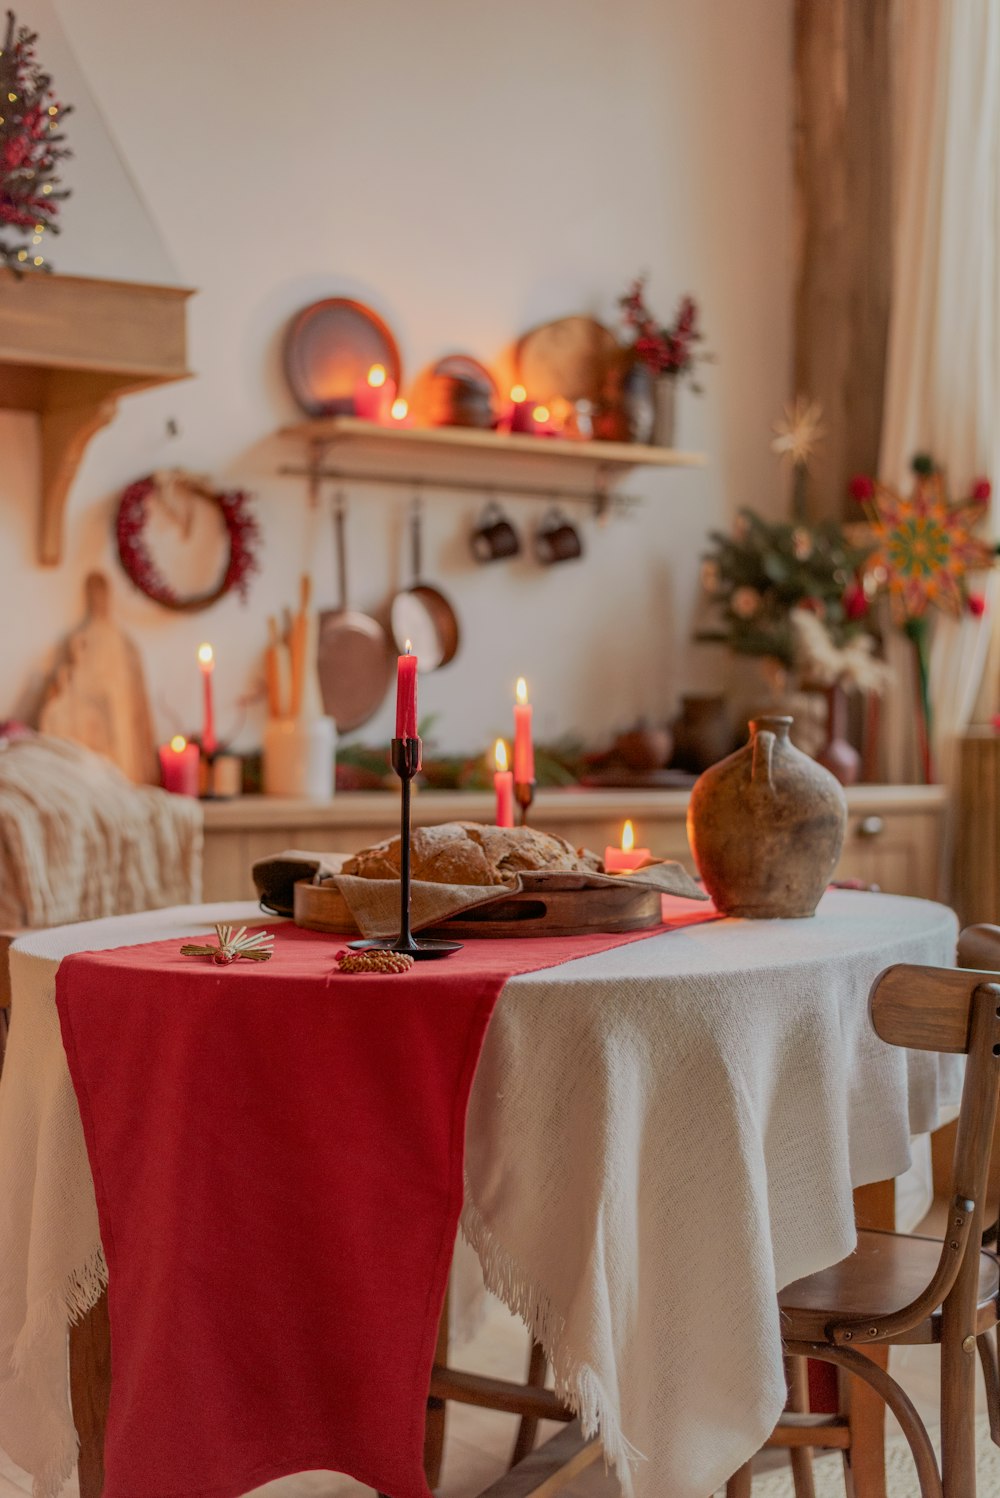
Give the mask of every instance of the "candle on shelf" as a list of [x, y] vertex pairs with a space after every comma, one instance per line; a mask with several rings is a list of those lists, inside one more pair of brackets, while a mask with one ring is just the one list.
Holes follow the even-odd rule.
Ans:
[[197, 744], [189, 743], [182, 735], [175, 735], [168, 744], [158, 749], [163, 789], [176, 794], [197, 797], [199, 793], [199, 769], [200, 757]]
[[543, 404], [538, 404], [532, 407], [530, 418], [530, 426], [526, 429], [538, 436], [556, 436], [558, 432], [549, 407]]
[[417, 738], [417, 657], [412, 653], [411, 642], [407, 639], [405, 653], [398, 657], [397, 674], [396, 727], [395, 734], [396, 738]]
[[408, 428], [412, 426], [413, 422], [409, 412], [409, 404], [405, 398], [398, 397], [392, 401], [390, 412], [390, 425], [399, 428]]
[[649, 848], [634, 848], [635, 837], [632, 820], [626, 820], [623, 827], [620, 849], [609, 846], [605, 848], [604, 863], [605, 872], [610, 873], [628, 872], [640, 868], [653, 859]]
[[508, 762], [506, 745], [502, 739], [497, 739], [494, 754], [496, 768], [494, 776], [494, 783], [496, 795], [496, 826], [501, 827], [514, 827], [513, 807], [514, 779], [513, 772], [507, 768]]
[[212, 681], [214, 666], [214, 651], [210, 644], [205, 643], [199, 647], [197, 655], [203, 681], [203, 725], [201, 737], [202, 752], [209, 757], [213, 755], [217, 747], [214, 726], [213, 688]]
[[513, 768], [514, 779], [517, 784], [527, 784], [535, 781], [534, 751], [532, 736], [532, 706], [529, 704], [525, 679], [521, 676], [516, 682], [516, 702], [514, 708], [515, 736], [514, 743]]
[[383, 424], [388, 420], [390, 410], [396, 397], [396, 383], [388, 377], [384, 364], [376, 363], [370, 367], [364, 379], [359, 379], [355, 387], [354, 402], [355, 414], [362, 419]]
[[509, 432], [527, 434], [534, 430], [534, 426], [531, 413], [531, 404], [528, 400], [526, 388], [522, 385], [516, 383], [510, 391], [511, 406], [508, 416], [507, 425]]

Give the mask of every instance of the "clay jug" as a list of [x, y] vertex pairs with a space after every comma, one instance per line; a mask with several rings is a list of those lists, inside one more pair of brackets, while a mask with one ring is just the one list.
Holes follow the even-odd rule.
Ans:
[[789, 736], [791, 717], [766, 716], [750, 722], [751, 740], [742, 748], [706, 771], [693, 786], [688, 813], [688, 839], [707, 891], [723, 914], [753, 918], [796, 918], [812, 916], [837, 864], [846, 830], [847, 808], [843, 789], [834, 776], [792, 745]]
[[686, 695], [681, 698], [681, 713], [672, 723], [673, 755], [670, 763], [673, 768], [699, 773], [720, 760], [729, 753], [736, 739], [725, 699], [718, 695]]

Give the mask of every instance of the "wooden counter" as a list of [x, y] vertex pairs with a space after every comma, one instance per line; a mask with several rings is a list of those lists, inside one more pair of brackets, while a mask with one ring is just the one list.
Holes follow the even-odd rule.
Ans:
[[[352, 792], [322, 803], [258, 796], [205, 804], [204, 899], [209, 900], [240, 899], [253, 894], [250, 867], [257, 858], [289, 848], [318, 851], [353, 851], [391, 836], [398, 828], [398, 799], [394, 792]], [[940, 899], [941, 854], [947, 796], [943, 786], [870, 786], [848, 790], [850, 818], [844, 851], [836, 875], [840, 878], [856, 878], [894, 893]], [[532, 811], [532, 825], [599, 852], [609, 843], [618, 844], [624, 819], [632, 817], [641, 844], [693, 867], [686, 836], [687, 791], [557, 790], [540, 792]], [[413, 798], [414, 824], [428, 824], [451, 820], [492, 821], [493, 796], [483, 792], [436, 792], [421, 790]]]

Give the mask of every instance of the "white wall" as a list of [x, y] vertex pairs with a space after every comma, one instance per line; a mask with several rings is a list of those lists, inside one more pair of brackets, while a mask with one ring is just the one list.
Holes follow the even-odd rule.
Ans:
[[[437, 739], [452, 750], [474, 748], [507, 727], [510, 684], [520, 672], [530, 677], [542, 736], [577, 730], [595, 744], [639, 713], [666, 718], [680, 693], [719, 682], [726, 665], [714, 649], [689, 644], [702, 540], [742, 502], [774, 508], [780, 488], [768, 428], [790, 389], [790, 0], [420, 0], [298, 0], [288, 7], [252, 0], [56, 1], [65, 36], [161, 241], [150, 246], [149, 221], [111, 160], [96, 111], [67, 122], [76, 153], [63, 237], [49, 247], [58, 269], [159, 280], [172, 265], [179, 281], [200, 290], [190, 303], [190, 361], [198, 379], [124, 401], [114, 424], [94, 439], [77, 475], [67, 514], [66, 559], [57, 571], [38, 569], [34, 555], [37, 455], [30, 417], [0, 414], [0, 597], [6, 621], [0, 672], [0, 717], [26, 702], [57, 638], [79, 617], [82, 575], [96, 564], [113, 571], [118, 616], [142, 646], [160, 729], [197, 726], [196, 644], [206, 637], [217, 646], [221, 729], [236, 721], [235, 701], [258, 677], [266, 613], [293, 599], [300, 569], [312, 560], [322, 603], [333, 596], [327, 525], [312, 533], [303, 489], [275, 472], [289, 455], [271, 434], [296, 415], [277, 362], [287, 318], [315, 297], [343, 292], [371, 302], [394, 327], [408, 376], [442, 353], [461, 348], [494, 360], [514, 335], [541, 320], [583, 310], [613, 321], [616, 296], [637, 269], [651, 272], [650, 300], [667, 314], [683, 290], [698, 295], [717, 364], [706, 372], [707, 395], [681, 397], [679, 441], [709, 454], [702, 472], [642, 472], [629, 486], [647, 496], [639, 514], [599, 530], [588, 519], [584, 562], [545, 572], [527, 562], [476, 570], [463, 540], [481, 495], [443, 497], [428, 506], [427, 569], [455, 601], [465, 633], [460, 658], [421, 686], [421, 709], [441, 713]], [[265, 564], [246, 608], [231, 598], [192, 618], [167, 615], [133, 591], [113, 560], [109, 531], [117, 495], [127, 482], [170, 461], [252, 488], [265, 534]], [[351, 516], [353, 602], [375, 607], [399, 577], [398, 526], [407, 497], [358, 489]], [[364, 732], [375, 741], [392, 731], [388, 705]], [[48, 7], [25, 0], [20, 12], [44, 31]], [[519, 500], [510, 510], [527, 523], [541, 507]], [[259, 722], [253, 711], [240, 742], [254, 743]], [[178, 420], [181, 439], [165, 440], [167, 417]]]

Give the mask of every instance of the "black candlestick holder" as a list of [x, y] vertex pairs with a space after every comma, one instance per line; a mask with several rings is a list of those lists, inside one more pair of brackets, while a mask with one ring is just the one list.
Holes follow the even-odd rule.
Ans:
[[369, 939], [348, 943], [351, 948], [357, 950], [384, 950], [408, 955], [417, 960], [443, 957], [461, 948], [463, 943], [445, 940], [425, 939], [418, 941], [412, 934], [410, 922], [411, 890], [411, 783], [420, 768], [422, 743], [419, 737], [395, 737], [391, 742], [391, 764], [401, 783], [400, 884], [400, 926], [398, 936], [393, 939]]
[[520, 822], [522, 826], [527, 825], [528, 813], [534, 799], [535, 781], [526, 781], [524, 782], [516, 782], [514, 787], [515, 797], [520, 809]]

